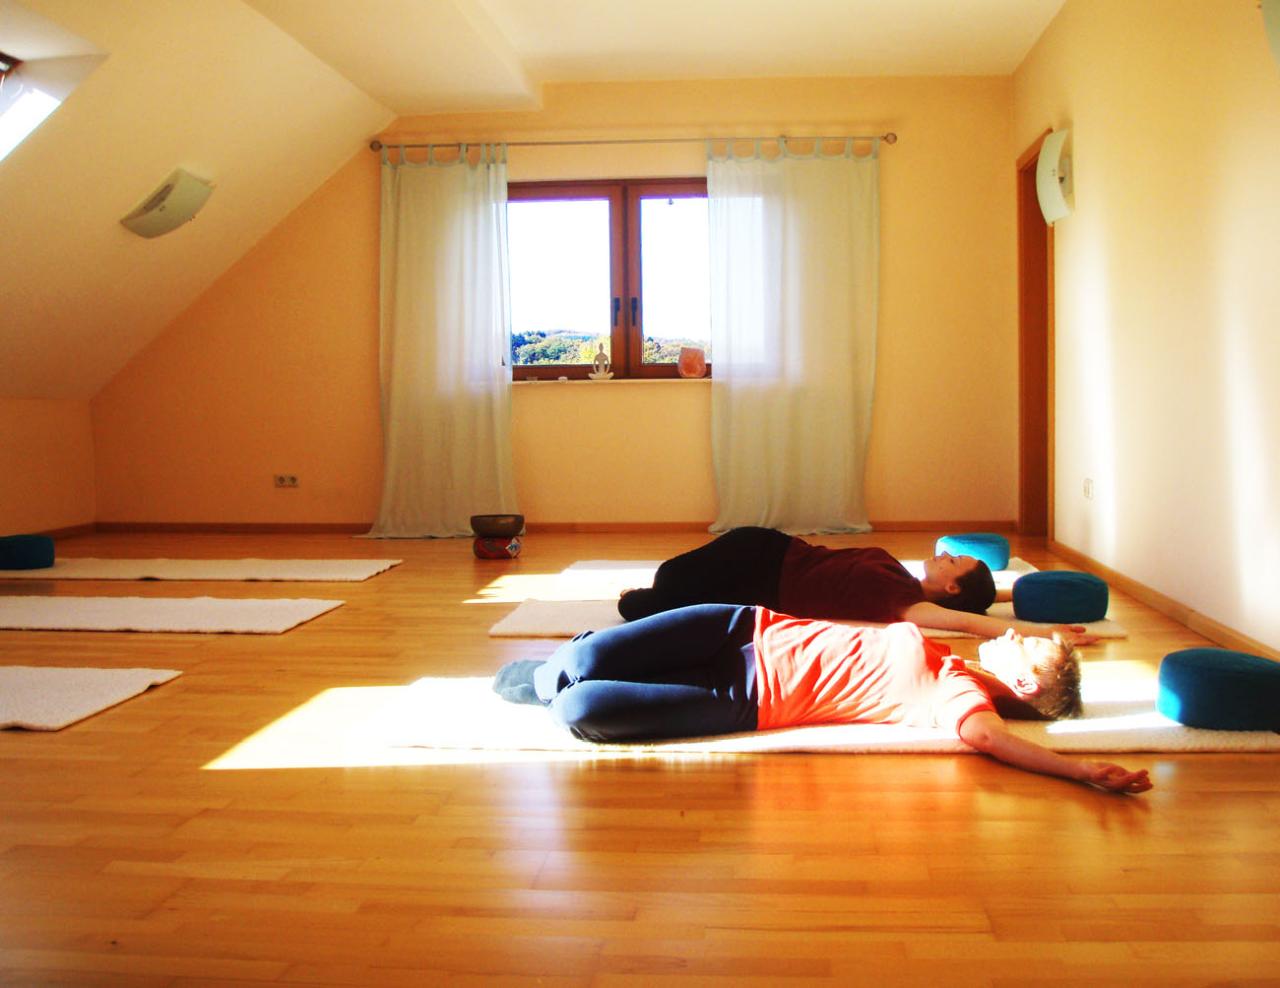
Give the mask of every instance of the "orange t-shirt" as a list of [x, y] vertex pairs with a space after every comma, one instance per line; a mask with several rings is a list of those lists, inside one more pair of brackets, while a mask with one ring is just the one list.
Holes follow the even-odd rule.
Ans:
[[916, 624], [896, 623], [884, 628], [853, 627], [816, 620], [795, 618], [758, 607], [755, 636], [759, 730], [809, 723], [891, 723], [956, 730], [968, 716], [981, 710], [995, 711], [989, 695], [979, 681], [945, 645], [924, 638]]

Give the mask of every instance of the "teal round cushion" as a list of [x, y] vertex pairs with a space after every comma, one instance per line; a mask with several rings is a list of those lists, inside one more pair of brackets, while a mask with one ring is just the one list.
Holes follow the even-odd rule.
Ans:
[[46, 568], [53, 566], [55, 555], [53, 538], [41, 535], [14, 535], [0, 538], [0, 570], [24, 570]]
[[1010, 556], [1010, 548], [1007, 539], [997, 533], [964, 533], [945, 536], [937, 540], [934, 552], [940, 554], [944, 552], [954, 555], [972, 556], [984, 562], [992, 572], [1007, 569]]
[[1090, 622], [1105, 619], [1109, 604], [1109, 592], [1106, 582], [1091, 574], [1073, 571], [1044, 571], [1026, 574], [1018, 578], [1013, 586], [1013, 606], [1016, 617], [1021, 620], [1056, 624], [1063, 623], [1070, 624]]
[[1280, 730], [1280, 663], [1247, 653], [1218, 648], [1205, 647], [1171, 652], [1162, 659], [1158, 674], [1157, 710], [1165, 716], [1191, 727], [1222, 730]]

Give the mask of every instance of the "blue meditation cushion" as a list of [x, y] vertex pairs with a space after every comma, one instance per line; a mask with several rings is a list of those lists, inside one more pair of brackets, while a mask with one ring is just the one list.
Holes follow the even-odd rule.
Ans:
[[53, 538], [41, 535], [14, 535], [0, 538], [0, 570], [24, 570], [46, 568], [53, 566], [55, 555]]
[[1280, 664], [1256, 655], [1219, 648], [1192, 648], [1173, 652], [1165, 656], [1159, 667], [1157, 709], [1161, 714], [1188, 726], [1222, 730], [1280, 730]]
[[953, 555], [962, 555], [975, 557], [985, 563], [992, 572], [1007, 569], [1010, 556], [1010, 548], [1007, 539], [996, 533], [966, 533], [945, 536], [939, 539], [935, 546], [935, 553], [947, 552]]
[[1073, 571], [1043, 571], [1025, 574], [1017, 579], [1013, 587], [1013, 606], [1016, 617], [1021, 620], [1057, 624], [1071, 624], [1091, 622], [1105, 618], [1109, 604], [1109, 594], [1106, 582], [1091, 574]]

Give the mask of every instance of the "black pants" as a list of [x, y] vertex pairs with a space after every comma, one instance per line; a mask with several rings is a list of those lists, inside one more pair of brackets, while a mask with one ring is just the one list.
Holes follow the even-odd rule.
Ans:
[[584, 632], [563, 645], [532, 674], [538, 698], [548, 704], [551, 715], [578, 738], [598, 742], [712, 735], [756, 730], [757, 720], [754, 634], [756, 611], [750, 607], [707, 605], [679, 609], [596, 632]]
[[679, 607], [710, 603], [762, 606], [777, 610], [779, 582], [783, 560], [793, 537], [771, 528], [744, 527], [731, 530], [707, 544], [666, 561], [657, 570], [652, 588], [632, 591], [623, 595], [618, 606], [620, 616], [629, 621]]

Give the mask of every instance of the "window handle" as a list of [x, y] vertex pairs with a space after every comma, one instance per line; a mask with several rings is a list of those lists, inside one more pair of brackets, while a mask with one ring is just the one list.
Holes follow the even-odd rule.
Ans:
[[633, 327], [637, 326], [638, 300], [637, 296], [630, 296], [630, 322]]
[[616, 296], [612, 300], [612, 325], [617, 328], [621, 305], [621, 298]]

